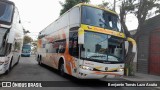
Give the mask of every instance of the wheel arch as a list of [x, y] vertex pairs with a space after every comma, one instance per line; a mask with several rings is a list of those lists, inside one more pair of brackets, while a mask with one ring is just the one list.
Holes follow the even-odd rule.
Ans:
[[61, 57], [59, 58], [58, 67], [58, 71], [60, 69], [60, 65], [63, 64], [65, 64], [65, 61], [63, 57]]

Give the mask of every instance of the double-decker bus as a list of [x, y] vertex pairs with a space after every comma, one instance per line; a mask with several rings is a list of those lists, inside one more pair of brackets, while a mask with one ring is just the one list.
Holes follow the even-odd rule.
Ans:
[[28, 57], [32, 56], [31, 55], [31, 44], [24, 44], [22, 48], [22, 51], [21, 56]]
[[0, 0], [0, 74], [7, 73], [10, 71], [13, 66], [13, 65], [18, 64], [20, 58], [23, 42], [23, 28], [20, 20], [18, 11], [13, 2], [6, 0]]
[[82, 79], [91, 79], [110, 78], [119, 77], [123, 76], [124, 72], [125, 46], [125, 40], [128, 40], [134, 43], [135, 43], [133, 39], [132, 38], [128, 38], [126, 37], [119, 21], [118, 16], [115, 12], [97, 7], [92, 5], [84, 4], [83, 3], [75, 6], [66, 12], [55, 21], [48, 26], [39, 33], [38, 39], [37, 60], [40, 65], [45, 64], [49, 66], [59, 70], [61, 75], [69, 74], [69, 75]]

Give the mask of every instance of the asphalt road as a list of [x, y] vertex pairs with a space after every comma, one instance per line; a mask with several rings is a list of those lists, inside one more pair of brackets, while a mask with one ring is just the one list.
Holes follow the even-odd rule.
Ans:
[[[0, 90], [44, 90], [42, 89], [47, 90], [155, 90], [154, 88], [138, 87], [105, 87], [105, 81], [97, 80], [84, 80], [79, 82], [79, 80], [69, 76], [65, 77], [65, 78], [60, 76], [57, 71], [53, 69], [43, 65], [44, 66], [39, 66], [34, 56], [30, 56], [32, 57], [22, 57], [20, 60], [19, 64], [14, 67], [8, 75], [1, 75], [0, 77], [0, 81], [53, 81], [52, 84], [57, 84], [61, 83], [69, 85], [69, 87], [65, 87], [65, 85], [59, 85], [59, 87], [52, 87], [34, 88], [0, 88]], [[92, 85], [89, 84], [89, 82], [97, 82]]]

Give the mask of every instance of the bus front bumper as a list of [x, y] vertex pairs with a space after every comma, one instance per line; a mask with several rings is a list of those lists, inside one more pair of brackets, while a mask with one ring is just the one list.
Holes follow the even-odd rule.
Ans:
[[2, 62], [0, 62], [0, 74], [4, 74], [6, 70], [4, 63], [2, 65]]
[[79, 69], [78, 78], [83, 79], [96, 79], [109, 78], [122, 78], [124, 74], [124, 72], [109, 72], [97, 71], [93, 71], [81, 69]]
[[21, 56], [24, 57], [30, 57], [30, 54], [24, 53], [22, 53]]
[[11, 60], [6, 60], [6, 58], [4, 57], [0, 57], [0, 74], [4, 74], [6, 71], [7, 69], [8, 71], [9, 65], [9, 61]]

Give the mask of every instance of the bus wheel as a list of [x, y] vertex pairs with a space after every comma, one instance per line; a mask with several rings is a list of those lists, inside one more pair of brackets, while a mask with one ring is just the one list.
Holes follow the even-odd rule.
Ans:
[[38, 56], [38, 64], [41, 65], [42, 65], [41, 59], [41, 55], [39, 58]]
[[60, 75], [63, 76], [65, 76], [64, 67], [64, 63], [61, 63], [60, 65], [59, 72], [60, 70]]

